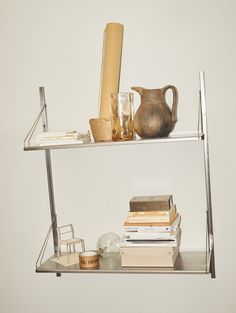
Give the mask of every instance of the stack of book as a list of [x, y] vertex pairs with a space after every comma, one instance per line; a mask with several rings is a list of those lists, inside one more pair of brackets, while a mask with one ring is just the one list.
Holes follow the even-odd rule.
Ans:
[[159, 267], [170, 267], [174, 266], [179, 250], [181, 235], [181, 230], [180, 226], [181, 216], [177, 211], [176, 206], [173, 202], [173, 195], [161, 195], [163, 196], [139, 197], [135, 197], [130, 200], [130, 210], [124, 224], [124, 233], [123, 240], [120, 245], [121, 261], [121, 266], [134, 266]]

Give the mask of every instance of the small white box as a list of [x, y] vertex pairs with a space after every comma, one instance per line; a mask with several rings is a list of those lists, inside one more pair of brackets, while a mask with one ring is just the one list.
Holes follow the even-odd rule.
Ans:
[[123, 247], [120, 249], [121, 259], [121, 266], [124, 267], [174, 267], [175, 262], [179, 251], [178, 247]]

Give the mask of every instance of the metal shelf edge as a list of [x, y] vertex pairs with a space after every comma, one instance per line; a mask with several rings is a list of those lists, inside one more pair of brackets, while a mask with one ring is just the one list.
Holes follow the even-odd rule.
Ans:
[[71, 144], [61, 145], [45, 145], [39, 146], [41, 145], [26, 146], [24, 147], [24, 151], [48, 150], [57, 149], [63, 149], [84, 148], [103, 147], [110, 146], [131, 145], [143, 144], [162, 143], [178, 142], [189, 141], [200, 141], [204, 139], [204, 134], [202, 133], [198, 133], [200, 134], [192, 135], [181, 136], [177, 135], [168, 137], [151, 139], [139, 139], [127, 141], [119, 141], [95, 142], [80, 144], [82, 143], [74, 144], [76, 143]]

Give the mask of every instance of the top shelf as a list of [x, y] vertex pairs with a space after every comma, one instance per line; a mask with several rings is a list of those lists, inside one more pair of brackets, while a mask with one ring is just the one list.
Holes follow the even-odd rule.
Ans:
[[45, 150], [60, 149], [85, 148], [110, 146], [127, 145], [145, 144], [158, 143], [180, 142], [187, 141], [199, 141], [204, 139], [204, 133], [200, 132], [197, 132], [193, 133], [174, 133], [171, 135], [167, 137], [150, 139], [138, 139], [126, 141], [112, 141], [100, 142], [80, 143], [66, 144], [38, 145], [33, 143], [31, 144], [25, 144], [24, 149], [26, 151]]
[[199, 76], [200, 78], [199, 103], [198, 126], [197, 130], [189, 132], [181, 133], [173, 132], [170, 136], [166, 137], [149, 139], [144, 139], [138, 138], [133, 140], [125, 141], [112, 141], [96, 142], [82, 143], [79, 140], [78, 143], [74, 143], [60, 144], [53, 142], [53, 144], [48, 142], [46, 145], [40, 144], [34, 141], [36, 128], [40, 120], [42, 121], [43, 131], [46, 132], [48, 131], [47, 113], [47, 106], [46, 102], [45, 97], [44, 87], [40, 87], [40, 103], [41, 109], [39, 113], [30, 130], [24, 140], [24, 151], [50, 150], [59, 149], [89, 148], [96, 147], [117, 146], [124, 145], [162, 143], [178, 142], [195, 141], [199, 141], [207, 139], [206, 118], [205, 95], [204, 72], [200, 72]]

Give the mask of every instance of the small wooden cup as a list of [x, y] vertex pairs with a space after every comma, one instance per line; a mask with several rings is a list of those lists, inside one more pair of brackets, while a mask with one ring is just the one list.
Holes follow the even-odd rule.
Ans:
[[112, 123], [111, 119], [99, 118], [92, 118], [94, 119], [90, 119], [89, 122], [93, 137], [96, 142], [103, 141], [111, 141], [112, 139]]
[[79, 256], [80, 266], [81, 269], [97, 268], [99, 265], [99, 257], [97, 251], [93, 250], [89, 250], [87, 251], [81, 252]]

